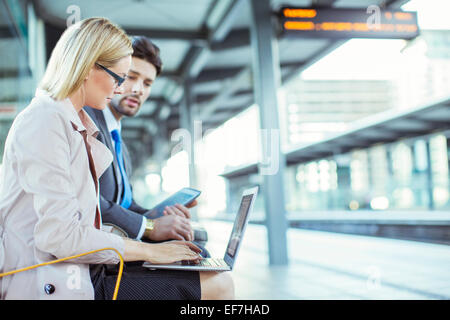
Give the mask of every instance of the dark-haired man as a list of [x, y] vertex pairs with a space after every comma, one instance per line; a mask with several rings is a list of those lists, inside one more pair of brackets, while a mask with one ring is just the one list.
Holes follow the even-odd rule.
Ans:
[[[127, 148], [121, 138], [121, 121], [124, 116], [131, 117], [135, 116], [142, 105], [150, 95], [152, 86], [157, 76], [161, 73], [162, 63], [159, 54], [159, 48], [146, 37], [134, 37], [133, 42], [133, 53], [131, 67], [126, 80], [122, 85], [124, 93], [113, 98], [104, 110], [97, 110], [86, 106], [85, 109], [97, 125], [100, 131], [98, 139], [110, 148], [114, 156], [113, 164], [108, 169], [100, 178], [100, 203], [103, 224], [113, 226], [130, 238], [156, 241], [173, 240], [185, 240], [190, 241], [194, 240], [194, 233], [190, 224], [190, 214], [188, 208], [178, 204], [174, 206], [167, 207], [163, 216], [159, 217], [155, 216], [151, 219], [144, 217], [144, 214], [152, 214], [150, 210], [140, 206], [134, 201], [129, 180], [131, 173], [131, 163]], [[196, 205], [196, 200], [188, 206], [191, 207]]]

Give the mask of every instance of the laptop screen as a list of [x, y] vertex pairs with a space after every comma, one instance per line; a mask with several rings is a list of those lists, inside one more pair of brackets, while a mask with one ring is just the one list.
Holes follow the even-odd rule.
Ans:
[[243, 195], [240, 206], [233, 228], [227, 248], [226, 253], [229, 257], [234, 258], [236, 254], [238, 248], [243, 234], [243, 232], [250, 209], [252, 202], [253, 197], [257, 195], [254, 194]]

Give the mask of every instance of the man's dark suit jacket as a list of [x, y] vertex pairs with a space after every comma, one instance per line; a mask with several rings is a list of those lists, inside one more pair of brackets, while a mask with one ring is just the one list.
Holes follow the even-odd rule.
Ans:
[[[121, 179], [119, 168], [115, 155], [115, 150], [106, 123], [105, 118], [102, 111], [88, 107], [83, 107], [98, 127], [99, 131], [97, 139], [107, 146], [114, 155], [114, 160], [112, 165], [104, 172], [99, 181], [100, 191], [100, 206], [103, 224], [108, 225], [113, 225], [121, 229], [131, 238], [136, 239], [141, 228], [143, 219], [142, 215], [150, 211], [138, 205], [133, 199], [130, 207], [126, 209], [120, 206], [121, 197], [122, 195]], [[131, 177], [132, 168], [128, 150], [124, 142], [122, 145], [125, 167], [128, 177]]]

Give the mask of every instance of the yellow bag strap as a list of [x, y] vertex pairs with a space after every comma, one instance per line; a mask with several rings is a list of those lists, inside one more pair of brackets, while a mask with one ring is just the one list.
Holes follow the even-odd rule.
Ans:
[[120, 263], [118, 275], [112, 300], [116, 300], [122, 276], [123, 270], [123, 266], [124, 262], [122, 256], [117, 249], [113, 248], [103, 248], [79, 254], [68, 257], [55, 260], [35, 265], [3, 273], [0, 273], [0, 278], [6, 276], [25, 271], [37, 268], [43, 266], [54, 264], [68, 260], [78, 258], [84, 256], [102, 251], [108, 250], [112, 250], [116, 252], [120, 259]]

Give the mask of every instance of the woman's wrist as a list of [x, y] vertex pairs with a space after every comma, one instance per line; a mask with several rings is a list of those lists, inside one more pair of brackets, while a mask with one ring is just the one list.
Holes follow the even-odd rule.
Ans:
[[127, 261], [148, 261], [147, 252], [148, 247], [147, 249], [146, 246], [150, 245], [145, 243], [144, 243], [126, 238], [124, 238], [124, 242], [125, 246], [124, 251], [124, 260]]

